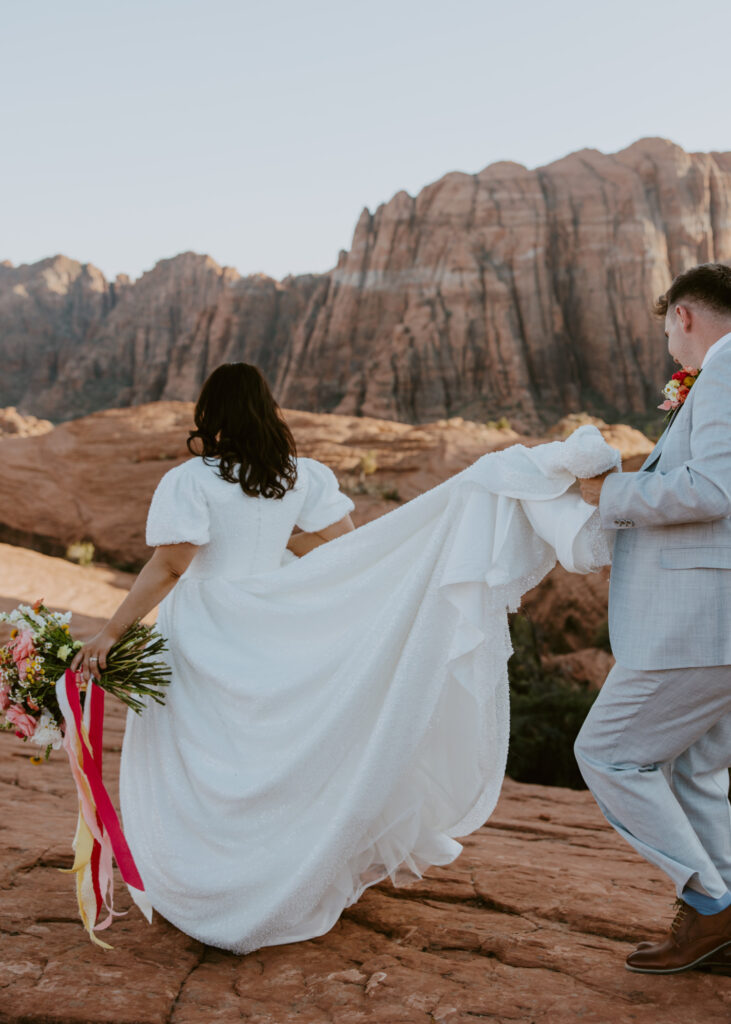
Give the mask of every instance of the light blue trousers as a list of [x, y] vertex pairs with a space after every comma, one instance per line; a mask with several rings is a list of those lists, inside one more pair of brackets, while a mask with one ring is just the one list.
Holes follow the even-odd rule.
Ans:
[[641, 855], [667, 873], [675, 884], [678, 897], [686, 886], [718, 900], [731, 890], [731, 805], [728, 798], [731, 757], [731, 666], [652, 670], [629, 669], [615, 664], [577, 737], [575, 752], [581, 773], [607, 820]]

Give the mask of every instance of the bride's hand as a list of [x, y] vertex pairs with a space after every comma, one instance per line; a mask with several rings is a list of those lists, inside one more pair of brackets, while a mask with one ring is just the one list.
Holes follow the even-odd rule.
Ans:
[[106, 659], [110, 649], [116, 643], [117, 639], [106, 627], [92, 638], [77, 651], [70, 665], [71, 670], [80, 672], [83, 679], [87, 684], [91, 676], [99, 681], [102, 672], [106, 669], [107, 663]]
[[302, 557], [319, 546], [346, 533], [354, 531], [355, 527], [350, 515], [348, 514], [340, 520], [319, 530], [310, 532], [298, 532], [292, 534], [287, 544], [287, 548], [298, 557]]

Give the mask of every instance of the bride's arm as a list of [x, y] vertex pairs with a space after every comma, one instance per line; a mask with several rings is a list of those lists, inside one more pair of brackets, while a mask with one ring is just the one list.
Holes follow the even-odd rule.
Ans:
[[[106, 656], [111, 648], [135, 620], [141, 619], [156, 606], [171, 590], [189, 565], [198, 549], [197, 545], [185, 542], [155, 547], [154, 553], [138, 575], [130, 591], [117, 610], [102, 629], [77, 652], [70, 665], [72, 670], [81, 672], [83, 678], [88, 681], [90, 674], [99, 679], [100, 672], [106, 668]], [[92, 657], [99, 659], [94, 663], [90, 662]]]
[[337, 537], [354, 530], [355, 526], [349, 514], [333, 524], [320, 530], [311, 532], [300, 532], [291, 536], [286, 547], [297, 556], [301, 557], [315, 548]]

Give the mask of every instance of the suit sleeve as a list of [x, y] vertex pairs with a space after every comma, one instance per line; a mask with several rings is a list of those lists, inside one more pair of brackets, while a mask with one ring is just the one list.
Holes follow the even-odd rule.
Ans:
[[690, 437], [691, 458], [684, 464], [669, 471], [639, 472], [612, 474], [606, 479], [602, 488], [599, 507], [602, 526], [606, 529], [617, 529], [624, 526], [647, 527], [711, 521], [731, 515], [731, 372], [724, 364], [723, 373], [712, 376], [708, 372], [697, 381], [692, 413], [693, 421]]

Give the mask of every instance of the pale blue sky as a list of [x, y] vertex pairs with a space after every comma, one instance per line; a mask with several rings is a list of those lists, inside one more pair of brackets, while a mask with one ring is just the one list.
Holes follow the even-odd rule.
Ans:
[[340, 248], [348, 248], [357, 217], [404, 188], [412, 194], [450, 170], [474, 172], [501, 158], [536, 167], [588, 145], [610, 153], [648, 134], [668, 137], [690, 150], [731, 150], [730, 83], [731, 0], [641, 0], [528, 2], [480, 0], [304, 0], [275, 2], [163, 0], [5, 0], [0, 6], [0, 85], [3, 155], [0, 164], [0, 259], [27, 263], [59, 252], [98, 265], [110, 278], [122, 271], [136, 277], [159, 259], [192, 248], [246, 273], [263, 272], [274, 276], [330, 269]]

